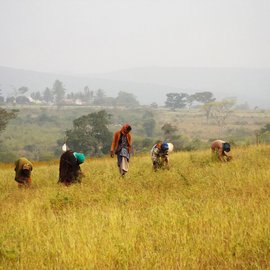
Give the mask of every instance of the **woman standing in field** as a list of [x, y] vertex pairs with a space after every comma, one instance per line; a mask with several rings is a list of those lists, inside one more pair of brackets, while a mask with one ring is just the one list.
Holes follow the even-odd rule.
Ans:
[[21, 188], [23, 187], [28, 188], [31, 186], [32, 181], [31, 177], [31, 173], [33, 169], [33, 165], [29, 160], [24, 157], [20, 157], [15, 163], [15, 181], [18, 182], [18, 187]]
[[121, 176], [124, 176], [128, 171], [129, 167], [129, 163], [131, 148], [131, 143], [132, 138], [130, 132], [132, 129], [130, 125], [126, 124], [122, 126], [122, 128], [114, 133], [112, 142], [111, 146], [111, 150], [110, 152], [112, 159], [116, 153], [117, 157], [117, 163], [119, 170]]

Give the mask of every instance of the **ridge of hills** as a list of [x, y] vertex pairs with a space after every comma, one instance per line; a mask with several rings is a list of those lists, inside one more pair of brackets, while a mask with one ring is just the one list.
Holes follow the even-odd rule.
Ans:
[[270, 91], [270, 69], [240, 68], [192, 68], [174, 67], [176, 68], [152, 67], [125, 69], [107, 73], [91, 74], [75, 74], [71, 75], [58, 73], [39, 72], [0, 66], [0, 88], [4, 96], [10, 96], [14, 93], [14, 89], [24, 86], [28, 87], [31, 92], [39, 91], [43, 92], [46, 87], [51, 88], [56, 79], [62, 81], [68, 92], [75, 92], [82, 91], [86, 85], [92, 90], [103, 89], [106, 95], [116, 97], [119, 91], [129, 92], [135, 95], [141, 104], [149, 104], [153, 102], [163, 105], [166, 99], [166, 93], [173, 92], [184, 92], [190, 94], [197, 92], [207, 91], [211, 91], [217, 99], [232, 97], [237, 98], [239, 104], [247, 102], [253, 106], [258, 106], [264, 108], [269, 108]]

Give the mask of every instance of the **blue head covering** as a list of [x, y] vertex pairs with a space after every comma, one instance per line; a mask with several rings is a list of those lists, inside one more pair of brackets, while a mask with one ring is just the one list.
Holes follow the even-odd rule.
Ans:
[[168, 143], [165, 142], [161, 144], [161, 148], [163, 152], [164, 150], [164, 152], [169, 150], [169, 146]]
[[73, 154], [77, 160], [79, 164], [83, 163], [85, 160], [85, 155], [82, 153], [74, 152]]
[[230, 144], [226, 142], [224, 143], [223, 144], [223, 151], [228, 152], [230, 152]]

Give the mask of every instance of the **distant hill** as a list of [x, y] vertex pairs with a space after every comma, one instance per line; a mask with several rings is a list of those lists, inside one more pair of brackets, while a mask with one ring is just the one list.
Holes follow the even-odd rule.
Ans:
[[37, 91], [42, 91], [47, 87], [51, 88], [56, 78], [63, 82], [68, 92], [75, 92], [82, 91], [86, 84], [92, 90], [103, 89], [107, 96], [115, 97], [119, 91], [123, 91], [133, 93], [138, 99], [141, 104], [148, 104], [155, 102], [162, 105], [166, 99], [166, 93], [173, 92], [185, 92], [189, 94], [202, 91], [211, 91], [219, 99], [227, 97], [236, 97], [239, 103], [247, 102], [253, 106], [257, 106], [265, 108], [270, 108], [270, 69], [220, 68], [159, 68], [155, 67], [127, 69], [109, 73], [80, 75], [71, 75], [47, 73], [23, 70], [5, 67], [0, 67], [0, 88], [6, 96], [12, 95], [14, 87], [17, 88], [24, 86], [29, 87], [30, 92]]
[[197, 91], [212, 91], [219, 99], [227, 97], [237, 97], [239, 103], [249, 102], [252, 105], [267, 107], [269, 108], [270, 94], [270, 69], [235, 68], [164, 68], [153, 67], [149, 68], [141, 68], [122, 70], [115, 72], [104, 74], [101, 76], [106, 79], [123, 80], [130, 82], [144, 83], [147, 84], [154, 83], [158, 85], [163, 85], [168, 87], [164, 87], [163, 93], [168, 93], [167, 89], [176, 89], [188, 93], [193, 93]]

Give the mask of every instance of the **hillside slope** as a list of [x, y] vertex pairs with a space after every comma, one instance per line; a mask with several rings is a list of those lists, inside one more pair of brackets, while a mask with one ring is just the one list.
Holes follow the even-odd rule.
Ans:
[[230, 97], [236, 97], [239, 103], [249, 102], [253, 106], [257, 106], [269, 108], [268, 100], [270, 99], [270, 69], [234, 68], [186, 68], [176, 67], [172, 68], [160, 67], [136, 68], [132, 69], [121, 70], [109, 73], [93, 74], [83, 74], [69, 75], [30, 71], [4, 67], [0, 67], [0, 88], [4, 91], [6, 95], [10, 95], [15, 91], [12, 89], [24, 86], [29, 87], [31, 92], [36, 91], [43, 91], [47, 87], [51, 88], [56, 78], [63, 82], [68, 92], [75, 92], [82, 91], [87, 84], [91, 90], [103, 89], [108, 96], [116, 97], [119, 91], [129, 92], [134, 94], [142, 104], [149, 104], [156, 102], [163, 105], [166, 99], [166, 93], [173, 92], [185, 92], [189, 94], [204, 91], [211, 91], [219, 99]]

